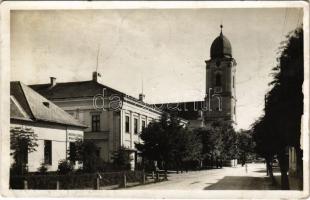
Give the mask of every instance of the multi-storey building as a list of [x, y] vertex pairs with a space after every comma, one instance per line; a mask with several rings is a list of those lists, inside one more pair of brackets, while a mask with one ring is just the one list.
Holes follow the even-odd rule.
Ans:
[[135, 147], [135, 143], [140, 142], [139, 135], [144, 127], [152, 121], [160, 118], [162, 111], [144, 102], [144, 95], [140, 93], [139, 100], [100, 83], [98, 73], [94, 71], [92, 80], [75, 82], [57, 83], [55, 78], [51, 77], [51, 80], [49, 84], [32, 85], [31, 87], [44, 96], [53, 102], [82, 123], [87, 124], [89, 127], [85, 130], [84, 137], [87, 140], [92, 140], [100, 149], [98, 154], [105, 162], [111, 162], [114, 154], [121, 146], [126, 148], [132, 160], [131, 166], [133, 170], [139, 158], [138, 153]]

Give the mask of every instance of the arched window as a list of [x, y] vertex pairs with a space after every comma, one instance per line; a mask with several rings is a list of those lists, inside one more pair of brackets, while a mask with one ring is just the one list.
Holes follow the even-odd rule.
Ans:
[[215, 79], [216, 78], [215, 82], [215, 86], [219, 87], [220, 86], [222, 85], [221, 80], [221, 75], [220, 74], [216, 74], [216, 75]]

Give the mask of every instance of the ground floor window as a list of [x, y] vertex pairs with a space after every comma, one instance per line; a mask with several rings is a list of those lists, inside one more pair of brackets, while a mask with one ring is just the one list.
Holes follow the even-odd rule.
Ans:
[[70, 142], [69, 145], [69, 158], [71, 162], [75, 162], [76, 160], [76, 143], [74, 142]]
[[142, 120], [142, 131], [146, 126], [146, 121], [144, 120]]
[[52, 163], [52, 141], [50, 140], [44, 140], [44, 164], [48, 164], [51, 165]]

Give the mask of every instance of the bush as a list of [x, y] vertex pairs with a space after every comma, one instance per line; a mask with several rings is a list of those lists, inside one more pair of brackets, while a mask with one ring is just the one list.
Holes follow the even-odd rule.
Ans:
[[95, 143], [89, 140], [80, 140], [75, 142], [75, 149], [69, 152], [69, 157], [73, 158], [83, 163], [83, 172], [88, 173], [94, 173], [98, 171], [102, 171], [103, 169], [103, 160], [96, 154], [98, 153], [99, 149], [95, 144]]
[[39, 174], [46, 174], [48, 169], [46, 165], [47, 164], [41, 163], [40, 167], [38, 169]]
[[60, 174], [62, 174], [62, 175], [71, 173], [73, 170], [73, 164], [69, 161], [65, 160], [61, 160], [58, 165], [58, 170], [56, 171]]
[[131, 165], [130, 163], [132, 159], [130, 158], [129, 153], [124, 147], [121, 147], [119, 150], [114, 153], [113, 158], [113, 164], [115, 168], [115, 169], [120, 170], [129, 170], [131, 169]]

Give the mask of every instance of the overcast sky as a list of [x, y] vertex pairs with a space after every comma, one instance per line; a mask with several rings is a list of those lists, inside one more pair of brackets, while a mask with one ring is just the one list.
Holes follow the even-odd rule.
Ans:
[[90, 80], [93, 72], [96, 68], [98, 47], [100, 47], [98, 63], [98, 70], [102, 75], [101, 82], [111, 87], [136, 97], [141, 90], [142, 76], [144, 81], [144, 91], [147, 103], [155, 103], [202, 100], [205, 95], [205, 65], [204, 61], [210, 58], [210, 45], [219, 34], [221, 21], [224, 25], [223, 33], [230, 41], [232, 45], [233, 56], [237, 63], [236, 81], [237, 99], [237, 118], [238, 128], [248, 128], [262, 113], [264, 97], [271, 79], [270, 74], [272, 68], [276, 63], [276, 55], [280, 42], [284, 39], [284, 35], [295, 28], [302, 19], [302, 12], [298, 9], [286, 9], [282, 8], [272, 9], [256, 9], [187, 9], [133, 10], [103, 10], [81, 11], [14, 11], [11, 16], [11, 79], [21, 81], [27, 84], [48, 83], [50, 75], [56, 77], [58, 82]]

